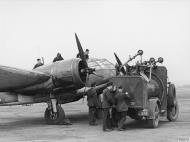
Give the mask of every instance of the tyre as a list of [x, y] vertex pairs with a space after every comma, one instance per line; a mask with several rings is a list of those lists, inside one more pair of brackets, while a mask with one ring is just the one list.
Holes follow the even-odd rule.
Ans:
[[57, 112], [56, 113], [52, 113], [52, 112], [53, 111], [48, 108], [46, 108], [44, 116], [45, 120], [46, 123], [49, 124], [59, 124], [65, 119], [65, 115], [64, 111], [61, 106], [57, 105]]
[[168, 88], [167, 103], [167, 118], [169, 121], [173, 121], [177, 120], [179, 113], [179, 106], [177, 100], [176, 94], [176, 90], [174, 84], [170, 84]]
[[156, 102], [155, 108], [154, 106], [153, 112], [152, 112], [154, 116], [153, 119], [149, 119], [147, 120], [148, 124], [148, 127], [151, 128], [157, 128], [159, 124], [160, 116], [160, 109], [157, 103]]
[[176, 90], [174, 84], [170, 84], [168, 88], [167, 101], [167, 106], [169, 107], [173, 107], [174, 106], [174, 102], [176, 98]]
[[167, 108], [167, 119], [170, 121], [176, 121], [178, 117], [179, 113], [179, 106], [177, 100], [176, 101], [173, 107], [171, 107]]

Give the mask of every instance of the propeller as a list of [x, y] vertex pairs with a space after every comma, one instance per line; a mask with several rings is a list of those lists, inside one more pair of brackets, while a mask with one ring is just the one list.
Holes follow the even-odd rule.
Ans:
[[79, 51], [79, 55], [82, 60], [83, 64], [84, 62], [85, 68], [88, 68], [88, 66], [84, 52], [80, 42], [76, 33], [75, 32], [76, 43], [77, 41], [77, 46]]
[[120, 59], [119, 58], [116, 53], [114, 53], [115, 57], [120, 69], [123, 74], [126, 74], [126, 72], [124, 68], [123, 66], [122, 68], [122, 63]]
[[95, 68], [92, 68], [88, 67], [87, 60], [82, 47], [78, 37], [76, 33], [75, 32], [75, 36], [76, 40], [79, 53], [79, 55], [84, 65], [84, 70], [82, 72], [86, 74], [85, 89], [84, 89], [85, 91], [87, 86], [87, 82], [89, 79], [89, 75], [92, 74], [93, 74], [99, 77], [104, 77], [97, 74], [93, 71], [95, 71]]
[[75, 32], [75, 36], [76, 40], [79, 53], [79, 55], [84, 65], [85, 72], [90, 74], [94, 74], [93, 73], [95, 70], [95, 68], [92, 68], [88, 67], [87, 60], [82, 47], [80, 42], [76, 33]]

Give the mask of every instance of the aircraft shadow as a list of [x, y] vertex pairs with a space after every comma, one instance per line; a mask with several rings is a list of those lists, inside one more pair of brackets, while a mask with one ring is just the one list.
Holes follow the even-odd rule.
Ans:
[[[3, 130], [9, 131], [8, 130], [20, 129], [32, 127], [47, 127], [51, 126], [52, 128], [52, 125], [47, 125], [45, 122], [43, 117], [24, 117], [17, 121], [6, 122], [4, 123], [0, 123], [0, 131]], [[70, 114], [66, 115], [66, 119], [67, 118], [70, 120], [73, 125], [84, 124], [88, 124], [88, 114], [86, 111], [85, 113], [77, 114]], [[145, 121], [140, 121], [134, 120], [130, 118], [128, 118], [125, 126], [127, 130], [138, 129], [148, 129], [147, 124]], [[166, 123], [168, 123], [168, 121], [160, 121], [159, 126], [159, 128], [163, 126]], [[102, 119], [98, 119], [98, 124], [101, 124], [98, 126], [102, 126]], [[59, 126], [58, 124], [57, 126]]]
[[68, 119], [73, 123], [79, 123], [84, 122], [88, 122], [88, 113], [83, 113], [81, 114], [70, 114], [66, 115], [66, 118], [70, 118]]
[[[26, 117], [22, 118], [19, 118], [19, 120], [15, 120], [12, 118], [10, 123], [10, 121], [8, 122], [4, 122], [0, 123], [0, 131], [3, 130], [7, 131], [10, 130], [20, 129], [32, 127], [50, 127], [48, 126], [52, 127], [54, 125], [47, 125], [45, 122], [44, 118], [42, 117]], [[80, 114], [70, 114], [66, 115], [66, 118], [70, 118], [69, 119], [73, 125], [78, 124], [86, 124], [84, 123], [88, 124], [88, 113], [84, 113]], [[55, 125], [58, 126], [60, 125]]]
[[7, 130], [20, 129], [28, 127], [44, 126], [43, 125], [45, 126], [45, 123], [43, 118], [42, 117], [36, 118], [31, 118], [27, 117], [29, 118], [23, 118], [20, 120], [10, 122], [0, 123], [0, 130]]

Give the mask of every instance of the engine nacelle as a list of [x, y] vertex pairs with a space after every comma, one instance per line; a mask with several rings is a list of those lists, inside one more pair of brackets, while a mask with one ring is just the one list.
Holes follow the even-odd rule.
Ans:
[[51, 76], [51, 78], [47, 81], [40, 84], [33, 85], [22, 89], [16, 90], [16, 92], [21, 93], [33, 93], [42, 91], [46, 91], [58, 88], [61, 89], [78, 89], [83, 87], [85, 83], [86, 79], [86, 73], [81, 71], [85, 68], [85, 66], [80, 58], [76, 58], [78, 59], [63, 60], [65, 61], [58, 61], [50, 65], [45, 65], [35, 69], [35, 71], [43, 72], [44, 73]]
[[53, 77], [53, 82], [55, 86], [55, 87], [72, 88], [78, 89], [84, 86], [84, 84], [86, 80], [86, 73], [82, 73], [81, 70], [85, 68], [84, 67], [83, 62], [79, 59], [71, 59], [73, 60], [68, 60], [59, 62], [55, 62], [52, 67], [51, 70], [48, 70]]

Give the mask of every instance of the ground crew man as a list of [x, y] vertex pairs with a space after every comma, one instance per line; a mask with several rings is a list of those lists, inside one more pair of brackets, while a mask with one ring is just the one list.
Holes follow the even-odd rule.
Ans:
[[119, 118], [118, 113], [116, 109], [116, 105], [115, 96], [117, 94], [118, 88], [114, 85], [112, 85], [111, 94], [112, 99], [113, 99], [115, 100], [111, 102], [114, 102], [112, 103], [111, 114], [111, 119], [112, 127], [116, 127], [117, 129], [118, 125], [118, 122]]
[[87, 96], [87, 101], [89, 109], [89, 125], [97, 125], [96, 120], [97, 119], [96, 116], [97, 113], [99, 108], [100, 108], [101, 104], [100, 103], [99, 97], [97, 93], [95, 88], [96, 84], [97, 83], [93, 83], [91, 86], [92, 88], [88, 91]]
[[37, 62], [33, 68], [34, 69], [38, 67], [43, 65], [44, 64], [40, 61], [42, 60], [38, 58], [37, 61]]
[[118, 113], [119, 117], [118, 128], [118, 130], [123, 130], [125, 129], [124, 126], [126, 119], [128, 108], [127, 101], [129, 98], [128, 94], [123, 92], [123, 87], [121, 86], [119, 86], [118, 90], [115, 96], [116, 102], [116, 109]]
[[53, 60], [53, 62], [60, 61], [60, 60], [64, 60], [60, 53], [57, 53], [57, 55]]
[[116, 76], [120, 75], [120, 67], [117, 63], [115, 64]]
[[112, 129], [111, 112], [112, 107], [115, 103], [114, 101], [114, 97], [113, 97], [111, 92], [112, 90], [112, 85], [114, 84], [112, 84], [109, 86], [105, 89], [104, 88], [103, 95], [103, 100], [102, 104], [103, 114], [103, 131], [111, 131]]
[[[87, 60], [88, 58], [89, 60], [89, 49], [86, 49], [84, 53], [84, 54]], [[79, 58], [81, 58], [79, 52], [76, 57]]]
[[86, 49], [85, 54], [86, 59], [89, 59], [89, 49]]

